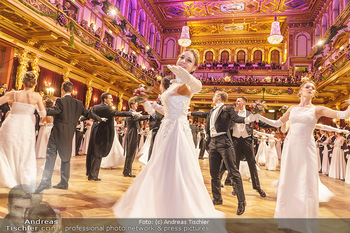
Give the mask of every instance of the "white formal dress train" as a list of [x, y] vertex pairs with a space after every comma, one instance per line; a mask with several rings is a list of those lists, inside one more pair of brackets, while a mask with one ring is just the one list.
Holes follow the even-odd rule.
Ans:
[[176, 89], [180, 84], [172, 84], [161, 96], [162, 103], [164, 107], [164, 118], [158, 132], [154, 145], [151, 157], [144, 169], [138, 174], [134, 181], [126, 192], [113, 207], [114, 213], [118, 218], [225, 218], [225, 214], [215, 209], [204, 183], [191, 133], [187, 116], [190, 99], [189, 97], [177, 94]]

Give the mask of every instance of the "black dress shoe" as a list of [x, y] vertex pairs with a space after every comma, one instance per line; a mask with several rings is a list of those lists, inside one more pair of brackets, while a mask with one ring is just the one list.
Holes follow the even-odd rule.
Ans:
[[66, 189], [64, 190], [68, 189], [68, 186], [67, 186], [63, 184], [60, 183], [54, 186], [53, 187], [53, 188], [58, 189]]
[[46, 184], [40, 183], [38, 187], [35, 191], [36, 194], [40, 193], [44, 190], [47, 189], [51, 189], [51, 185], [50, 184]]
[[214, 205], [222, 205], [223, 204], [223, 200], [217, 200], [213, 199], [212, 201]]
[[232, 186], [232, 181], [228, 179], [226, 179], [224, 184], [226, 185], [224, 186]]
[[96, 177], [90, 177], [89, 175], [88, 180], [99, 181], [101, 181], [101, 179]]
[[257, 190], [261, 197], [266, 197], [266, 193], [261, 189], [259, 189]]
[[130, 174], [132, 173], [127, 173], [129, 174], [124, 174], [124, 177], [135, 177], [137, 176]]
[[237, 214], [236, 212], [237, 215], [242, 215], [245, 211], [246, 201], [242, 201], [244, 202], [238, 202]]

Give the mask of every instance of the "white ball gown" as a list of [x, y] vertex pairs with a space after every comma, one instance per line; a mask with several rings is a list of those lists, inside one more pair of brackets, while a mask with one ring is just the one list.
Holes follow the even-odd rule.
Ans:
[[257, 153], [255, 158], [257, 163], [260, 164], [265, 164], [266, 160], [266, 154], [267, 146], [266, 142], [268, 139], [265, 135], [261, 134], [260, 135], [258, 131], [258, 135], [260, 136], [260, 142], [259, 144]]
[[11, 112], [2, 125], [0, 129], [0, 183], [7, 187], [11, 188], [19, 184], [29, 184], [33, 189], [35, 188], [37, 171], [36, 164], [35, 141], [36, 141], [35, 132], [35, 116], [34, 118], [35, 105], [17, 102], [13, 102]]
[[[275, 215], [278, 220], [280, 228], [287, 228], [302, 232], [318, 232], [317, 222], [308, 222], [306, 218], [317, 218], [319, 209], [319, 186], [318, 163], [316, 148], [316, 144], [313, 137], [313, 133], [317, 120], [315, 116], [315, 107], [310, 108], [294, 106], [291, 111], [289, 116], [290, 124], [290, 128], [283, 147], [281, 159], [281, 167], [278, 185], [277, 201]], [[295, 218], [304, 219], [296, 222]]]
[[345, 179], [346, 165], [344, 154], [344, 151], [341, 147], [343, 143], [340, 137], [334, 141], [334, 146], [332, 155], [332, 159], [330, 164], [329, 173], [329, 177], [337, 179]]
[[[221, 218], [225, 217], [224, 213], [215, 210], [210, 197], [204, 183], [193, 141], [192, 136], [187, 117], [190, 100], [189, 96], [184, 96], [177, 94], [176, 90], [179, 84], [173, 84], [160, 96], [164, 107], [164, 117], [155, 140], [151, 158], [145, 167], [139, 174], [126, 192], [113, 207], [115, 216], [119, 218]], [[218, 232], [226, 232], [223, 223], [223, 231], [215, 231]]]
[[125, 160], [124, 151], [124, 150], [121, 145], [118, 138], [118, 134], [116, 130], [111, 150], [107, 156], [103, 158], [102, 157], [101, 168], [115, 168], [124, 165]]
[[87, 154], [89, 144], [90, 140], [92, 126], [92, 122], [90, 121], [88, 121], [87, 125], [87, 129], [84, 135], [84, 138], [82, 150], [82, 154]]
[[149, 131], [145, 141], [142, 147], [138, 153], [138, 159], [141, 163], [146, 164], [147, 164], [148, 160], [148, 156], [151, 142], [152, 136], [152, 131]]
[[269, 135], [268, 141], [269, 145], [266, 148], [266, 159], [265, 168], [268, 170], [276, 170], [276, 168], [278, 164], [278, 157], [276, 147], [276, 141], [275, 137], [271, 135], [270, 137]]
[[53, 123], [45, 123], [45, 124], [41, 126], [39, 132], [35, 147], [36, 155], [37, 158], [46, 158], [47, 147], [49, 138], [53, 127]]

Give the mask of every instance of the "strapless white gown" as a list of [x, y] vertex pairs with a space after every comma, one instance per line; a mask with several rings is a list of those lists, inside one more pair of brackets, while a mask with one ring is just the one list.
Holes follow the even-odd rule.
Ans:
[[7, 187], [11, 188], [19, 184], [29, 184], [34, 190], [36, 183], [36, 177], [37, 171], [36, 164], [35, 141], [36, 141], [35, 132], [35, 116], [34, 118], [35, 105], [17, 102], [13, 102], [11, 112], [2, 125], [0, 129], [0, 184], [4, 185]]
[[[187, 116], [190, 101], [190, 97], [178, 95], [176, 91], [178, 84], [172, 84], [161, 96], [165, 114], [155, 140], [151, 158], [143, 169], [137, 176], [134, 181], [126, 192], [113, 207], [114, 214], [119, 218], [225, 218], [224, 213], [216, 210], [209, 195], [204, 183], [191, 133]], [[210, 232], [226, 232], [223, 224], [222, 229]]]

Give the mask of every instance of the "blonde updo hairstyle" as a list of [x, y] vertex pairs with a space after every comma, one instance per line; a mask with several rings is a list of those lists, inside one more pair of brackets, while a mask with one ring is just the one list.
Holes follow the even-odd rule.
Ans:
[[34, 87], [37, 83], [37, 79], [35, 74], [31, 71], [29, 71], [25, 73], [23, 77], [23, 84], [26, 86], [24, 87], [30, 88]]
[[318, 92], [316, 90], [316, 86], [315, 82], [311, 80], [306, 80], [308, 81], [305, 81], [301, 84], [297, 95], [300, 100], [301, 96], [301, 93], [300, 93], [303, 87], [308, 83], [310, 83], [314, 85], [315, 89], [315, 94], [313, 98], [315, 98], [317, 96]]

